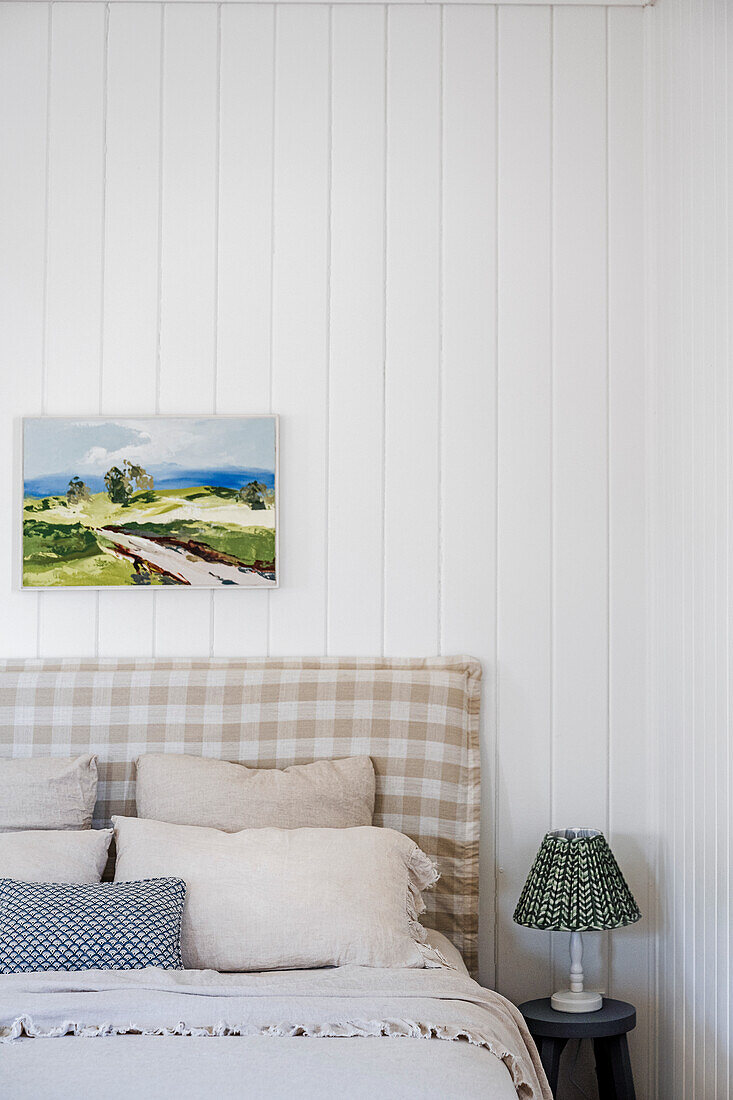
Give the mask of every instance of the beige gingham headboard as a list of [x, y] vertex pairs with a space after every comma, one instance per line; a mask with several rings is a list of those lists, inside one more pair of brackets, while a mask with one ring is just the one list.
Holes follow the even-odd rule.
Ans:
[[12, 660], [0, 661], [0, 756], [74, 755], [89, 751], [98, 754], [100, 780], [94, 824], [104, 825], [113, 813], [135, 814], [134, 761], [143, 752], [195, 753], [262, 767], [279, 767], [321, 759], [365, 754], [372, 758], [377, 776], [375, 824], [405, 832], [437, 861], [442, 875], [435, 891], [427, 896], [426, 922], [449, 936], [461, 951], [472, 974], [477, 967], [480, 664], [468, 657], [425, 659], [212, 659]]

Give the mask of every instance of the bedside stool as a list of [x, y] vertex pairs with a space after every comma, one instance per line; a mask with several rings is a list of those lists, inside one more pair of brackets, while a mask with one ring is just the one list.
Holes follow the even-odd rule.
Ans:
[[561, 1053], [569, 1039], [591, 1039], [593, 1043], [600, 1100], [636, 1100], [626, 1034], [636, 1026], [636, 1010], [632, 1004], [604, 997], [602, 1009], [588, 1013], [566, 1013], [552, 1009], [549, 998], [528, 1001], [518, 1006], [536, 1043], [552, 1092], [556, 1094]]

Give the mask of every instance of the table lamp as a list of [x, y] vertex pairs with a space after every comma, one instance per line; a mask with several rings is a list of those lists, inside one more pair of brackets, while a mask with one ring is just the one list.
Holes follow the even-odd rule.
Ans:
[[631, 924], [640, 919], [641, 914], [602, 832], [593, 829], [573, 828], [553, 831], [546, 834], [522, 891], [514, 913], [514, 921], [523, 926], [540, 929], [570, 932], [570, 989], [554, 993], [550, 1002], [555, 1010], [567, 1012], [591, 1012], [602, 1008], [601, 994], [584, 990], [582, 931], [607, 930]]

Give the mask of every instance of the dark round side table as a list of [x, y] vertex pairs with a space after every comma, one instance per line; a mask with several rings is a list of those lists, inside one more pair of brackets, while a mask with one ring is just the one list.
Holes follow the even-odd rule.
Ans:
[[632, 1004], [604, 997], [602, 1009], [587, 1013], [569, 1013], [557, 1011], [551, 1007], [549, 998], [528, 1001], [518, 1006], [536, 1043], [553, 1095], [556, 1095], [561, 1054], [569, 1039], [589, 1039], [593, 1041], [596, 1070], [600, 1100], [636, 1100], [626, 1034], [636, 1026], [636, 1010]]

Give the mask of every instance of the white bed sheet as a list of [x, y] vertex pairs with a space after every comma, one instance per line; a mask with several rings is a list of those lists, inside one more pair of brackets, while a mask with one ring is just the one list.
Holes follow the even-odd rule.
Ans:
[[[450, 964], [450, 970], [378, 971], [353, 967], [327, 971], [275, 972], [268, 975], [218, 975], [214, 972], [91, 972], [0, 976], [0, 1090], [0, 1095], [12, 1100], [184, 1100], [244, 1098], [275, 1100], [308, 1100], [343, 1095], [352, 1100], [446, 1100], [453, 1097], [488, 1100], [546, 1099], [550, 1096], [532, 1042], [516, 1009], [470, 980], [458, 950], [438, 932], [428, 936]], [[11, 1030], [20, 1037], [8, 1041], [8, 1024], [22, 1015], [23, 1025]], [[159, 1028], [167, 1034], [136, 1034]]]
[[[7, 1100], [195, 1100], [323, 1100], [334, 1096], [355, 1100], [443, 1100], [518, 1100], [507, 1066], [487, 1050], [464, 1043], [431, 1040], [371, 1038], [323, 1039], [302, 1037], [232, 1036], [219, 1038], [131, 1036], [93, 1039], [22, 1039], [0, 1049], [0, 1085]], [[79, 1043], [85, 1046], [82, 1058]]]

